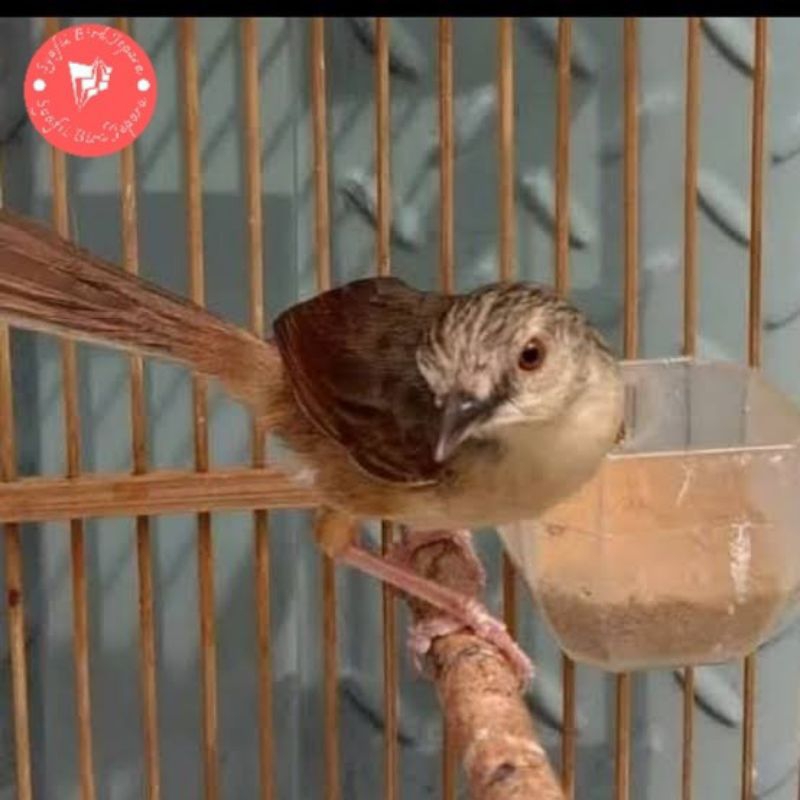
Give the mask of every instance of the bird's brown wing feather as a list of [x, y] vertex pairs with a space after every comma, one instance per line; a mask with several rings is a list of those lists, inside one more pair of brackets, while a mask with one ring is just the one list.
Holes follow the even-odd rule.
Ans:
[[433, 396], [418, 369], [415, 354], [422, 334], [451, 301], [447, 296], [416, 291], [396, 278], [375, 278], [356, 281], [324, 293], [288, 309], [274, 323], [275, 334], [297, 401], [314, 424], [323, 432], [344, 446], [355, 461], [368, 473], [384, 480], [402, 483], [423, 483], [435, 481], [440, 467], [432, 458], [438, 431], [439, 412], [434, 405]]

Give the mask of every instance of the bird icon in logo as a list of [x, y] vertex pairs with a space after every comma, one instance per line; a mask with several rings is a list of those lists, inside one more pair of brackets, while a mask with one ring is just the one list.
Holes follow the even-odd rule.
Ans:
[[74, 99], [78, 110], [82, 110], [93, 97], [108, 89], [112, 68], [103, 62], [101, 58], [96, 58], [92, 64], [85, 64], [69, 61], [69, 67]]

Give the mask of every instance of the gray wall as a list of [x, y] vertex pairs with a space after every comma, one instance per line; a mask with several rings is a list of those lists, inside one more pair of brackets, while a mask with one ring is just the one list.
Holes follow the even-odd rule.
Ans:
[[[699, 218], [701, 353], [739, 360], [745, 355], [751, 74], [726, 52], [740, 44], [752, 53], [751, 20], [713, 22], [703, 37], [701, 165], [705, 207]], [[621, 20], [577, 20], [572, 110], [573, 296], [615, 342], [620, 343], [621, 233]], [[649, 19], [641, 25], [642, 351], [647, 357], [676, 354], [680, 351], [685, 22]], [[271, 315], [314, 290], [313, 271], [307, 28], [305, 20], [269, 19], [261, 23], [267, 305]], [[142, 795], [135, 563], [131, 520], [96, 520], [87, 525], [93, 718], [99, 797], [124, 800]], [[305, 513], [276, 513], [272, 525], [276, 737], [279, 798], [321, 797], [320, 603], [318, 562]], [[216, 19], [199, 24], [205, 241], [209, 306], [239, 323], [246, 322], [246, 249], [242, 167], [240, 39], [236, 21]], [[27, 527], [24, 538], [29, 632], [35, 782], [39, 798], [77, 798], [68, 534], [62, 524]], [[765, 369], [778, 385], [800, 398], [800, 371], [796, 367], [800, 286], [795, 198], [800, 177], [800, 109], [796, 100], [798, 21], [786, 18], [771, 26], [765, 237]], [[399, 19], [392, 22], [393, 55], [404, 67], [391, 81], [396, 232], [392, 255], [395, 272], [421, 286], [435, 285], [438, 239], [437, 111], [434, 20]], [[201, 797], [197, 574], [193, 518], [157, 519], [154, 539], [164, 797]], [[461, 289], [495, 277], [498, 222], [495, 119], [496, 33], [493, 21], [463, 19], [455, 23], [457, 122], [465, 137], [456, 165], [456, 251]], [[255, 624], [250, 516], [220, 513], [214, 517], [223, 797], [254, 797], [257, 783]], [[327, 25], [334, 265], [337, 281], [373, 271], [374, 229], [364, 212], [364, 177], [374, 170], [372, 60], [347, 19]], [[185, 219], [174, 25], [167, 19], [136, 21], [133, 33], [152, 56], [159, 79], [159, 103], [153, 122], [137, 144], [142, 272], [173, 290], [186, 292]], [[554, 68], [546, 37], [553, 20], [522, 18], [515, 27], [519, 274], [549, 281], [553, 260], [546, 176], [552, 176], [555, 127]], [[339, 604], [344, 797], [378, 797], [381, 778], [380, 594], [373, 583], [341, 569]], [[21, 77], [42, 30], [37, 22], [0, 21], [0, 117], [5, 205], [46, 219], [51, 204], [48, 153], [26, 122], [20, 96]], [[792, 626], [763, 648], [759, 672], [757, 787], [761, 796], [784, 800], [796, 796], [798, 629]], [[20, 334], [13, 338], [20, 469], [23, 474], [60, 474], [64, 463], [59, 357], [52, 339]], [[636, 676], [633, 798], [676, 798], [680, 776], [680, 687], [671, 671]], [[739, 665], [702, 669], [698, 676], [696, 796], [713, 800], [738, 795], [741, 709]], [[98, 348], [80, 348], [83, 458], [86, 470], [130, 469], [128, 378], [125, 359]], [[120, 259], [119, 159], [70, 160], [71, 227], [76, 239], [106, 257]], [[405, 797], [439, 796], [438, 716], [432, 691], [408, 666], [401, 636], [398, 646], [403, 665], [401, 766]], [[610, 797], [613, 766], [613, 682], [593, 669], [579, 671], [579, 798]], [[147, 369], [150, 451], [153, 466], [191, 466], [189, 378], [179, 369], [151, 363]], [[541, 669], [532, 700], [557, 760], [560, 696], [558, 651], [524, 601], [524, 642]], [[214, 464], [247, 463], [248, 422], [241, 409], [214, 393], [210, 426]], [[5, 619], [0, 619], [0, 784], [13, 797]], [[488, 532], [478, 542], [493, 577], [500, 571], [497, 539]], [[489, 594], [494, 608], [500, 605], [496, 579]], [[722, 30], [723, 46], [707, 34]]]

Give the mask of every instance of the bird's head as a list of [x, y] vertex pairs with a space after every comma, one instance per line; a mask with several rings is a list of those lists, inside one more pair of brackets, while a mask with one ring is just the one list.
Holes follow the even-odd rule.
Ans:
[[549, 290], [529, 283], [494, 284], [457, 298], [428, 331], [417, 351], [417, 363], [441, 410], [440, 434], [435, 453], [436, 461], [445, 461], [465, 440], [493, 437], [501, 427], [517, 424], [546, 424], [557, 420], [590, 391], [619, 392], [620, 378], [616, 361], [599, 334], [580, 311]]

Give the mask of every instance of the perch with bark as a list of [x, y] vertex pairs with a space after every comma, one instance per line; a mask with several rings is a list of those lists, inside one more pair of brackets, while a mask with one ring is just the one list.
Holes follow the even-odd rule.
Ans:
[[[522, 695], [519, 670], [492, 644], [430, 606], [413, 598], [406, 598], [414, 619], [410, 643], [413, 652], [423, 658], [426, 673], [435, 683], [448, 733], [462, 762], [472, 800], [563, 800], [564, 795], [535, 732], [533, 722]], [[485, 583], [484, 572], [473, 550], [469, 533], [441, 532], [430, 534], [411, 534], [394, 551], [395, 558], [409, 565], [421, 575], [446, 587], [477, 599], [482, 593]]]

